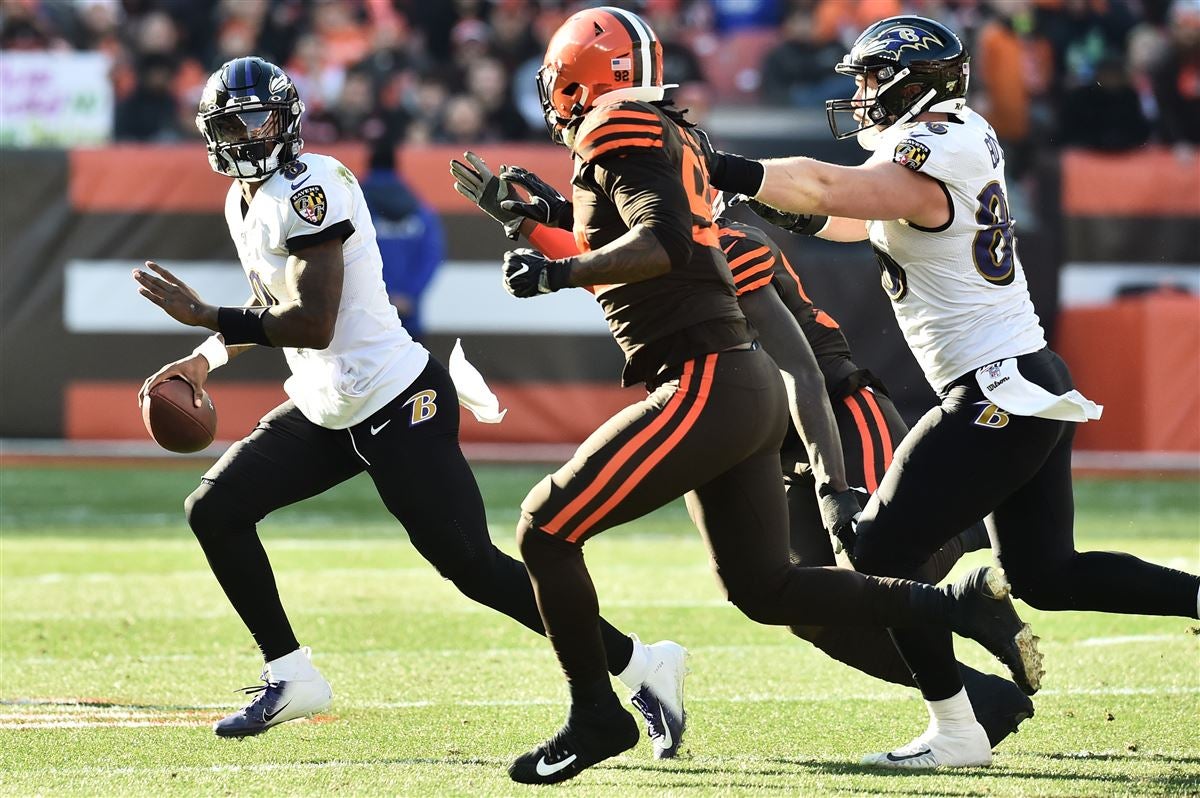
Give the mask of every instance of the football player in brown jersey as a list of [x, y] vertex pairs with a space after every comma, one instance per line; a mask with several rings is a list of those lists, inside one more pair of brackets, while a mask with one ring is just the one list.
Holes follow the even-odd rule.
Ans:
[[[711, 214], [702, 149], [680, 114], [662, 102], [661, 45], [640, 17], [619, 9], [598, 7], [573, 15], [550, 40], [538, 83], [552, 137], [570, 148], [573, 161], [574, 234], [580, 255], [554, 261], [529, 248], [506, 253], [503, 284], [516, 297], [532, 297], [571, 287], [590, 287], [626, 357], [624, 384], [645, 383], [649, 395], [614, 416], [583, 443], [570, 462], [535, 486], [523, 503], [518, 538], [548, 635], [570, 687], [571, 709], [565, 725], [549, 740], [515, 760], [508, 771], [514, 780], [530, 784], [562, 781], [636, 744], [637, 724], [619, 705], [605, 672], [596, 593], [582, 558], [582, 544], [594, 534], [638, 517], [682, 495], [706, 542], [729, 599], [754, 621], [779, 625], [944, 626], [978, 640], [1019, 673], [1037, 666], [1031, 655], [1015, 646], [1015, 631], [1023, 626], [1009, 602], [981, 599], [971, 584], [942, 589], [910, 581], [869, 577], [841, 568], [800, 568], [789, 563], [786, 500], [777, 457], [787, 425], [787, 396], [775, 362], [759, 347], [740, 309]], [[672, 718], [665, 702], [659, 706], [664, 724], [682, 730], [683, 717]]]

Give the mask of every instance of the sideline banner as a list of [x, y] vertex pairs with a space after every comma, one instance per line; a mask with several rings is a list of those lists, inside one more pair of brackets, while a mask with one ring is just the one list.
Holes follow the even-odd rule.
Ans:
[[5, 52], [0, 61], [0, 146], [21, 148], [96, 145], [107, 143], [111, 139], [114, 113], [112, 85], [109, 75], [110, 61], [105, 54], [93, 52]]

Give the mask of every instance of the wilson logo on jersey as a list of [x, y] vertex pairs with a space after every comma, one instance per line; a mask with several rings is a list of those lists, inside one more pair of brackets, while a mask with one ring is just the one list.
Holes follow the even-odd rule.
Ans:
[[1006, 427], [1010, 420], [1010, 415], [993, 403], [983, 402], [978, 402], [977, 405], [986, 405], [974, 421], [973, 424], [983, 427], [995, 429]]
[[905, 139], [895, 146], [893, 161], [914, 171], [920, 170], [927, 160], [931, 152], [928, 147], [912, 139]]
[[430, 419], [436, 414], [438, 408], [436, 403], [437, 395], [435, 390], [424, 390], [414, 395], [404, 402], [404, 406], [411, 406], [410, 426], [414, 426]]
[[290, 201], [293, 208], [300, 217], [313, 226], [318, 226], [324, 221], [328, 207], [328, 202], [322, 187], [318, 185], [308, 185], [297, 191], [291, 196]]

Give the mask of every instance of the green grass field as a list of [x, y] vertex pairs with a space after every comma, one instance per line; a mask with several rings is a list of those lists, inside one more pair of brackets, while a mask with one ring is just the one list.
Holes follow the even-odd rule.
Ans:
[[[241, 703], [233, 688], [255, 683], [261, 663], [249, 637], [227, 604], [182, 518], [181, 503], [202, 468], [9, 468], [0, 470], [0, 794], [526, 794], [503, 771], [509, 759], [557, 728], [565, 709], [565, 691], [548, 645], [515, 624], [464, 599], [416, 555], [363, 478], [267, 520], [261, 529], [297, 633], [333, 685], [337, 697], [329, 715], [284, 725], [257, 739], [221, 742], [208, 729], [212, 721]], [[561, 787], [572, 795], [831, 794], [1050, 795], [1200, 795], [1200, 642], [1193, 620], [1022, 611], [1042, 637], [1048, 675], [1033, 719], [1000, 747], [993, 768], [927, 775], [878, 773], [855, 765], [861, 754], [905, 742], [925, 727], [924, 709], [914, 692], [876, 682], [831, 661], [780, 629], [755, 626], [722, 602], [703, 549], [679, 504], [597, 539], [587, 550], [604, 611], [615, 624], [648, 640], [671, 637], [691, 649], [690, 731], [680, 759], [656, 763], [646, 743]], [[1194, 481], [1096, 481], [1079, 482], [1077, 537], [1082, 547], [1121, 549], [1195, 572], [1200, 566], [1200, 486]], [[543, 470], [526, 466], [479, 467], [495, 540], [510, 552], [518, 502]], [[971, 642], [959, 641], [960, 658], [988, 670], [1000, 667]], [[977, 552], [959, 567], [987, 561]]]

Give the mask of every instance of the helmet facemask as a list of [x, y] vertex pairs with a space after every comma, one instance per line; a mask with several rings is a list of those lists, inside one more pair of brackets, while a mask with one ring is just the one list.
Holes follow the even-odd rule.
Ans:
[[300, 143], [298, 118], [293, 131], [289, 132], [288, 117], [299, 116], [299, 109], [294, 112], [285, 104], [255, 104], [203, 115], [197, 122], [207, 141], [211, 166], [217, 171], [230, 177], [249, 180], [264, 179], [290, 160], [292, 145]]
[[854, 77], [858, 85], [854, 98], [829, 100], [826, 104], [827, 116], [833, 136], [839, 140], [854, 136], [865, 149], [874, 150], [881, 131], [898, 124], [902, 124], [925, 112], [959, 113], [964, 109], [969, 75], [969, 57], [954, 33], [937, 22], [919, 17], [895, 17], [880, 21], [862, 33], [848, 55], [834, 68], [837, 73]]
[[255, 57], [229, 61], [211, 77], [202, 95], [195, 123], [206, 140], [210, 165], [215, 171], [228, 177], [254, 182], [264, 180], [297, 157], [304, 145], [300, 136], [301, 118], [304, 108], [291, 81], [279, 68]]

